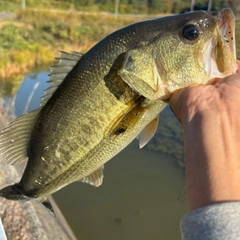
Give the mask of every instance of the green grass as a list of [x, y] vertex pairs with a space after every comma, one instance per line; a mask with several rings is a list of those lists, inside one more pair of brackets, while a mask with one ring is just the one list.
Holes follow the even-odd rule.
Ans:
[[[102, 13], [80, 13], [73, 11], [55, 11], [28, 9], [24, 11], [16, 11], [16, 19], [8, 19], [0, 21], [0, 78], [5, 79], [28, 72], [32, 68], [38, 65], [52, 64], [54, 57], [59, 56], [58, 50], [70, 51], [74, 50], [83, 53], [85, 52], [101, 39], [115, 30], [127, 25], [147, 18], [148, 17], [137, 18], [125, 17], [121, 17], [116, 18], [110, 15]], [[240, 56], [240, 20], [237, 20], [236, 27], [237, 55]]]
[[29, 44], [24, 36], [24, 29], [15, 25], [16, 24], [10, 23], [5, 25], [1, 28], [0, 35], [0, 43], [1, 49], [5, 52], [9, 51], [10, 49], [21, 50], [26, 48], [30, 45]]
[[117, 19], [112, 16], [85, 13], [81, 14], [74, 12], [55, 11], [53, 12], [41, 10], [33, 10], [29, 9], [25, 11], [18, 11], [14, 20], [9, 19], [0, 23], [0, 54], [1, 58], [0, 63], [0, 77], [5, 79], [20, 73], [25, 74], [29, 69], [38, 65], [42, 65], [51, 64], [56, 56], [58, 56], [58, 50], [85, 52], [101, 39], [113, 31], [137, 20], [134, 19], [122, 18]]

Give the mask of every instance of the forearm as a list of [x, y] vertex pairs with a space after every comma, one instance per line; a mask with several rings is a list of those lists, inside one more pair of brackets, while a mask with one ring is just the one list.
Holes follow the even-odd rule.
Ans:
[[228, 112], [223, 110], [220, 115], [218, 111], [212, 113], [201, 111], [203, 112], [194, 113], [192, 117], [188, 116], [183, 124], [184, 128], [185, 155], [186, 161], [186, 174], [187, 196], [189, 204], [189, 209], [193, 210], [197, 208], [219, 202], [240, 200], [240, 153], [239, 149], [240, 139], [240, 125], [237, 123], [232, 123], [228, 121]]
[[239, 119], [240, 107], [240, 73], [229, 77], [215, 86], [210, 85], [206, 86], [202, 86], [190, 87], [180, 92], [173, 95], [170, 102], [173, 110], [182, 123], [184, 130], [184, 136], [186, 167], [186, 182], [189, 210], [191, 210], [215, 203], [240, 200], [240, 123]]

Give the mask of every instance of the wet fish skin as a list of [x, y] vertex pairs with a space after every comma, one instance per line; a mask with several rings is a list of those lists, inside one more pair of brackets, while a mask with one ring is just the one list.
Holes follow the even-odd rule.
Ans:
[[[194, 84], [204, 84], [214, 77], [223, 77], [236, 71], [236, 61], [233, 47], [235, 43], [233, 22], [234, 16], [230, 10], [226, 9], [216, 14], [208, 13], [202, 11], [141, 22], [125, 27], [106, 37], [80, 58], [78, 62], [67, 75], [46, 103], [40, 109], [21, 117], [7, 127], [0, 136], [0, 151], [3, 157], [13, 159], [19, 155], [17, 162], [21, 162], [28, 158], [27, 164], [20, 182], [1, 190], [0, 195], [6, 198], [16, 200], [25, 200], [33, 198], [43, 202], [47, 196], [67, 185], [78, 180], [98, 186], [102, 183], [102, 165], [123, 149], [135, 138], [139, 135], [148, 124], [154, 122], [161, 110], [167, 105], [166, 100], [176, 90]], [[209, 51], [209, 46], [216, 50], [214, 54], [221, 54], [221, 58], [229, 60], [224, 64], [217, 62], [216, 64], [221, 65], [221, 72], [217, 71], [213, 62], [210, 71], [205, 61], [211, 61], [210, 56], [212, 52], [205, 56], [205, 48]], [[219, 21], [231, 23], [232, 34], [228, 44], [219, 31]], [[188, 40], [183, 37], [183, 30], [186, 26], [199, 28], [199, 37], [194, 40]], [[144, 133], [143, 146], [148, 140], [152, 133]], [[53, 74], [53, 80], [59, 72]], [[228, 20], [223, 20], [224, 16]], [[25, 130], [29, 134], [24, 134]], [[26, 143], [25, 148], [22, 143]]]

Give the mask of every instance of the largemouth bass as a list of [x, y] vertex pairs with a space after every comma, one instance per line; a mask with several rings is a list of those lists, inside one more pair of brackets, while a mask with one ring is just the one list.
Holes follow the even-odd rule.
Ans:
[[59, 64], [51, 68], [50, 81], [51, 87], [46, 90], [46, 94], [39, 109], [22, 116], [13, 121], [0, 134], [0, 151], [3, 161], [10, 163], [20, 163], [28, 161], [21, 179], [18, 183], [6, 187], [0, 191], [0, 196], [14, 200], [21, 200], [36, 199], [51, 208], [46, 201], [46, 197], [69, 184], [78, 180], [96, 186], [101, 186], [103, 179], [103, 165], [123, 149], [137, 137], [141, 148], [151, 139], [157, 128], [159, 114], [166, 106], [169, 98], [174, 91], [190, 85], [205, 84], [236, 72], [235, 27], [235, 18], [233, 13], [229, 8], [221, 11], [210, 13], [201, 11], [140, 22], [126, 27], [111, 34], [98, 43], [84, 55], [75, 52], [71, 53], [62, 52]]

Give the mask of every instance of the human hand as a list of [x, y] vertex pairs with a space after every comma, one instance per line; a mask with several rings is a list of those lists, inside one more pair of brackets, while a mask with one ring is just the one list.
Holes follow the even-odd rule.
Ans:
[[239, 189], [240, 183], [240, 122], [239, 118], [240, 112], [240, 74], [234, 74], [227, 77], [215, 85], [194, 86], [186, 88], [177, 92], [171, 97], [170, 102], [172, 109], [183, 125], [184, 131], [184, 143], [186, 166], [186, 176], [187, 194], [189, 209], [191, 210], [215, 203], [230, 201], [240, 201], [240, 193]]

